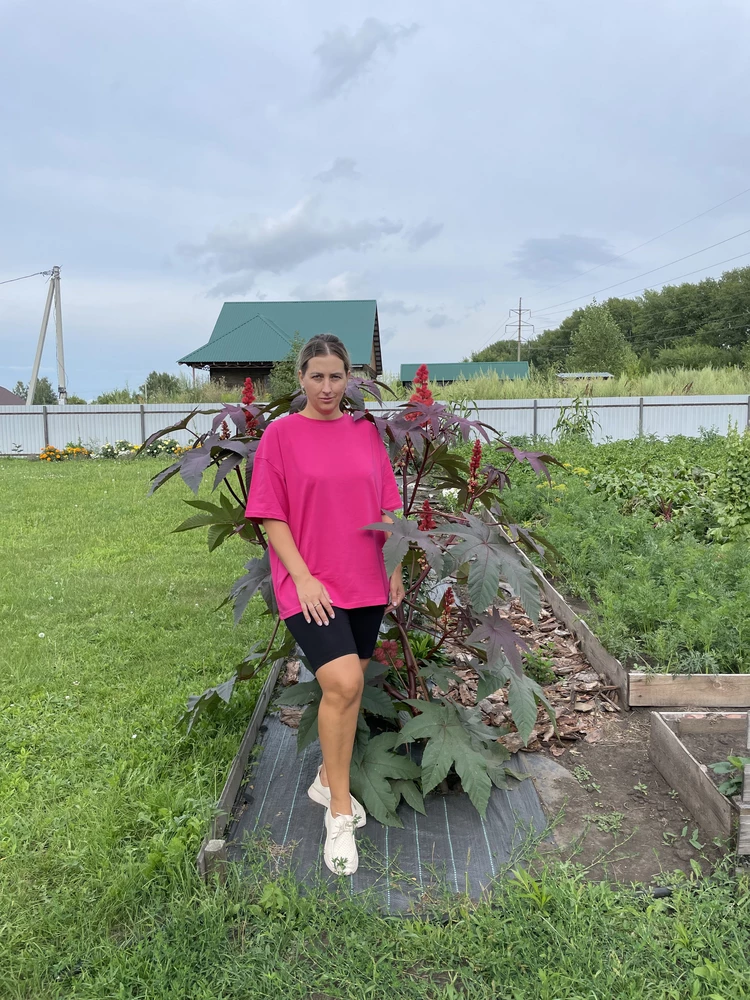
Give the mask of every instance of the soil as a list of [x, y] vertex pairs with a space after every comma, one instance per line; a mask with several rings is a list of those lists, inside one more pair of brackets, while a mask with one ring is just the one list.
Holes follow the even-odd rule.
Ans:
[[680, 739], [692, 755], [702, 764], [708, 767], [708, 775], [717, 786], [727, 779], [728, 775], [719, 775], [714, 773], [708, 765], [726, 760], [730, 756], [750, 757], [750, 751], [744, 747], [744, 737], [739, 734], [729, 734], [709, 733], [701, 734], [680, 735]]
[[648, 759], [649, 709], [637, 709], [601, 719], [602, 737], [593, 745], [581, 740], [556, 758], [548, 750], [520, 754], [523, 762], [532, 775], [550, 820], [559, 814], [561, 818], [554, 831], [556, 846], [549, 849], [549, 854], [584, 866], [589, 877], [622, 883], [650, 884], [662, 874], [679, 869], [689, 874], [696, 863], [706, 873], [726, 852], [701, 832], [700, 824], [689, 813]]

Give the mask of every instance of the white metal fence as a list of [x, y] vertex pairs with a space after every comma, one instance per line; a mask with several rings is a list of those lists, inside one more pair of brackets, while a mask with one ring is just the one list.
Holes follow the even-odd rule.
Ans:
[[[48, 443], [61, 448], [71, 441], [94, 447], [119, 440], [140, 444], [152, 433], [175, 422], [197, 407], [187, 404], [157, 404], [62, 406], [0, 406], [0, 455], [37, 455]], [[590, 413], [595, 422], [593, 439], [597, 443], [654, 435], [660, 439], [676, 435], [697, 436], [703, 428], [726, 433], [730, 419], [742, 428], [750, 425], [750, 396], [663, 396], [659, 397], [596, 397], [591, 400]], [[481, 400], [476, 403], [476, 417], [506, 436], [537, 436], [551, 438], [561, 407], [571, 405], [572, 399]], [[192, 424], [199, 433], [210, 428], [211, 416], [197, 415]], [[172, 434], [182, 445], [193, 439], [185, 430]], [[200, 409], [216, 409], [220, 404], [199, 404]], [[372, 412], [382, 412], [380, 408], [372, 406]]]

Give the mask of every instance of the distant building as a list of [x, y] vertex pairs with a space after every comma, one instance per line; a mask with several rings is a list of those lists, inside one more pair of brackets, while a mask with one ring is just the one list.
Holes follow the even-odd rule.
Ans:
[[26, 401], [24, 398], [18, 396], [9, 390], [1, 386], [0, 387], [0, 405], [24, 405]]
[[614, 377], [610, 372], [576, 372], [572, 373], [564, 372], [562, 373], [557, 373], [557, 377], [561, 379], [590, 379], [594, 378], [609, 379]]
[[305, 341], [317, 333], [330, 333], [340, 337], [351, 356], [353, 373], [361, 377], [376, 377], [383, 373], [377, 306], [376, 300], [336, 300], [332, 301], [286, 302], [225, 302], [208, 343], [180, 359], [179, 363], [196, 369], [209, 370], [211, 380], [222, 379], [232, 386], [241, 385], [248, 376], [259, 384], [266, 379], [273, 364], [287, 356], [296, 333]]
[[[463, 378], [468, 379], [479, 376], [494, 373], [501, 379], [508, 379], [529, 378], [529, 362], [472, 362], [450, 363], [427, 363], [430, 380], [444, 386]], [[404, 386], [412, 383], [419, 365], [413, 364], [403, 364], [400, 368], [400, 380]]]

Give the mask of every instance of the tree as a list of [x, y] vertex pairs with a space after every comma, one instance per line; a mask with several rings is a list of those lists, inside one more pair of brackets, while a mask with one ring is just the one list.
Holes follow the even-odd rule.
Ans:
[[720, 368], [742, 363], [742, 353], [737, 350], [731, 351], [700, 342], [693, 337], [686, 337], [673, 343], [671, 347], [662, 349], [653, 360], [651, 367], [655, 371], [678, 368], [699, 369], [707, 367]]
[[132, 393], [127, 386], [123, 389], [114, 389], [99, 395], [94, 401], [97, 404], [103, 405], [128, 404], [139, 402], [135, 393]]
[[620, 328], [606, 306], [595, 303], [586, 307], [578, 329], [571, 339], [571, 349], [566, 359], [566, 367], [568, 371], [606, 371], [615, 376], [619, 376], [634, 359], [632, 350], [629, 346]]
[[[42, 377], [36, 381], [33, 403], [35, 405], [54, 405], [58, 403], [58, 398], [48, 378]], [[13, 390], [15, 394], [21, 397], [25, 400], [28, 393], [28, 386], [19, 380]]]
[[[510, 339], [496, 341], [479, 351], [473, 352], [467, 361], [476, 362], [513, 362], [517, 361], [517, 340]], [[521, 360], [528, 360], [528, 349], [526, 344], [522, 343]]]
[[67, 404], [72, 405], [87, 405], [87, 400], [74, 394], [67, 396], [66, 400]]
[[180, 381], [179, 377], [166, 372], [151, 371], [147, 377], [143, 385], [140, 386], [138, 391], [145, 401], [149, 401], [157, 396], [170, 397], [177, 393], [180, 388]]
[[289, 350], [283, 359], [275, 363], [271, 368], [268, 379], [269, 389], [272, 398], [277, 398], [299, 389], [297, 361], [300, 349], [305, 342], [296, 331]]

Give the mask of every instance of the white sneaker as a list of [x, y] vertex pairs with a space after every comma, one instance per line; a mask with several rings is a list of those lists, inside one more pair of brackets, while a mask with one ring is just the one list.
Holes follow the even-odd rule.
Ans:
[[[320, 776], [322, 765], [318, 769], [314, 781], [307, 791], [308, 796], [315, 802], [327, 808], [330, 808], [331, 795], [329, 787], [323, 785]], [[356, 826], [358, 828], [364, 827], [366, 823], [366, 814], [363, 806], [351, 795], [351, 811], [353, 815], [358, 816], [358, 820]]]
[[326, 841], [324, 847], [324, 860], [327, 867], [333, 872], [340, 875], [351, 875], [356, 872], [358, 865], [358, 854], [354, 834], [358, 818], [356, 814], [350, 815], [340, 814], [333, 818], [330, 808], [327, 808], [325, 814]]

